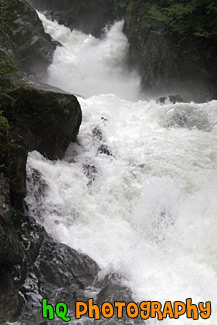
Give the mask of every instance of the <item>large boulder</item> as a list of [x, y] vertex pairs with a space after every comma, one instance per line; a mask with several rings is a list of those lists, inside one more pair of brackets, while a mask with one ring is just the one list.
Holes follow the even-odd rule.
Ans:
[[23, 209], [23, 200], [26, 195], [26, 164], [28, 151], [37, 150], [42, 154], [50, 159], [58, 159], [62, 158], [69, 144], [75, 140], [81, 123], [82, 115], [80, 106], [75, 96], [66, 94], [26, 87], [21, 87], [7, 93], [1, 93], [0, 96], [1, 107], [3, 112], [0, 115], [0, 171], [7, 175], [10, 182], [10, 201], [13, 206], [21, 212]]
[[10, 126], [27, 142], [28, 151], [37, 150], [42, 154], [50, 159], [58, 159], [62, 158], [70, 142], [75, 141], [81, 122], [81, 109], [76, 97], [72, 95], [40, 90], [34, 88], [22, 87], [8, 93], [11, 99], [9, 106], [5, 101], [4, 108], [4, 114], [8, 119]]

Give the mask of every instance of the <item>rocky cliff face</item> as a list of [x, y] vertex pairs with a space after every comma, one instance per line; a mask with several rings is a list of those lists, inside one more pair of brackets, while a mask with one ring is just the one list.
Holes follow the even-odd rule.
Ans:
[[146, 1], [145, 3], [141, 0], [137, 1], [131, 0], [127, 9], [125, 20], [125, 32], [128, 37], [130, 45], [130, 63], [139, 70], [142, 76], [142, 84], [144, 89], [152, 94], [166, 93], [170, 93], [178, 90], [180, 94], [187, 95], [188, 100], [195, 99], [201, 101], [213, 98], [217, 98], [216, 73], [217, 69], [217, 60], [215, 54], [217, 41], [217, 26], [215, 17], [217, 11], [217, 7], [213, 2], [208, 0], [198, 1], [189, 1], [188, 5], [183, 1], [178, 2], [174, 1]]
[[45, 33], [41, 22], [38, 17], [36, 12], [26, 1], [20, 0], [12, 0], [8, 1], [4, 0], [0, 0], [0, 24], [1, 28], [0, 39], [0, 56], [6, 54], [10, 56], [13, 61], [17, 63], [18, 69], [23, 72], [27, 72], [30, 76], [32, 74], [37, 75], [40, 80], [45, 74], [48, 66], [52, 60], [52, 55], [56, 47], [56, 43], [52, 41], [50, 36]]

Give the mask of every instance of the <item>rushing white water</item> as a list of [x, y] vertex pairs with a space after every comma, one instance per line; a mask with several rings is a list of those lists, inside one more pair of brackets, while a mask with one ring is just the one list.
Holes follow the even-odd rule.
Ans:
[[105, 93], [111, 93], [130, 100], [138, 99], [140, 79], [135, 72], [129, 72], [126, 68], [127, 62], [126, 62], [128, 47], [128, 42], [126, 37], [122, 32], [124, 21], [118, 22], [109, 30], [105, 30], [104, 38], [99, 40], [91, 35], [87, 35], [77, 31], [72, 31], [66, 27], [50, 21], [41, 14], [39, 14], [46, 31], [52, 35], [54, 39], [60, 42], [63, 46], [56, 49], [53, 61], [49, 69], [49, 76], [47, 81], [52, 85], [58, 86], [66, 91], [71, 92], [85, 96], [90, 96]]
[[[83, 120], [78, 137], [78, 143], [70, 146], [64, 160], [52, 162], [46, 159], [36, 152], [29, 154], [27, 170], [29, 177], [27, 202], [30, 214], [36, 217], [53, 237], [62, 242], [91, 256], [102, 267], [101, 276], [113, 271], [122, 275], [123, 283], [131, 288], [136, 301], [148, 300], [161, 301], [184, 301], [191, 296], [193, 303], [212, 301], [212, 317], [206, 321], [201, 319], [195, 323], [217, 325], [217, 145], [217, 100], [203, 104], [167, 103], [162, 105], [153, 100], [130, 102], [125, 95], [129, 94], [131, 99], [138, 95], [138, 80], [136, 76], [125, 83], [118, 74], [123, 72], [122, 59], [127, 47], [126, 39], [121, 33], [121, 23], [115, 24], [102, 41], [78, 32], [72, 32], [56, 23], [50, 23], [43, 18], [47, 30], [65, 45], [61, 49], [57, 49], [53, 63], [50, 68], [50, 79], [54, 85], [70, 91], [75, 91], [86, 95], [98, 90], [103, 92], [110, 83], [113, 94], [101, 94], [86, 99], [78, 98], [83, 111]], [[34, 170], [38, 171], [46, 184], [43, 195], [39, 195], [38, 190], [39, 185], [32, 174]], [[196, 322], [183, 316], [178, 320], [165, 319], [161, 324], [192, 324]], [[101, 72], [91, 69], [91, 62], [100, 62]], [[112, 155], [107, 155], [98, 149], [104, 144]], [[110, 47], [108, 62], [104, 55], [106, 46]], [[122, 83], [125, 84], [125, 91], [122, 97]], [[87, 79], [82, 84], [82, 74]]]

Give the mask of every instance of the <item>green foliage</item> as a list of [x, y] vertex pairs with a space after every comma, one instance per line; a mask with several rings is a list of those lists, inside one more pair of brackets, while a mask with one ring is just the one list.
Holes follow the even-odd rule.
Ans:
[[6, 32], [9, 36], [13, 36], [12, 35], [11, 23], [13, 22], [14, 15], [15, 13], [15, 9], [17, 5], [17, 1], [15, 0], [0, 0], [0, 21], [1, 31]]
[[11, 82], [11, 78], [17, 71], [16, 65], [15, 64], [11, 59], [9, 55], [1, 55], [0, 58], [0, 91], [4, 91], [13, 88], [13, 84]]
[[[198, 59], [207, 59], [216, 55], [217, 43], [217, 22], [216, 18], [217, 14], [217, 4], [215, 0], [146, 0], [131, 0], [127, 10], [126, 23], [129, 33], [138, 33], [140, 38], [144, 39], [146, 35], [150, 33], [150, 31], [156, 35], [162, 33], [170, 35], [173, 42], [177, 47], [177, 51], [181, 51], [186, 44], [191, 44], [192, 53], [198, 51], [198, 53], [193, 55]], [[199, 53], [198, 49], [201, 49], [201, 54]]]
[[7, 118], [3, 116], [3, 111], [0, 111], [0, 132], [3, 128], [5, 130], [6, 134], [7, 137], [8, 135], [10, 127], [7, 119]]

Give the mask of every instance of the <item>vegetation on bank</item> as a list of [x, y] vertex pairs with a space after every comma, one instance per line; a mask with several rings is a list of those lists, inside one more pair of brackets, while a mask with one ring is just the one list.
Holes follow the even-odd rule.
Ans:
[[144, 89], [157, 90], [167, 90], [177, 86], [183, 88], [188, 89], [195, 99], [199, 100], [206, 100], [217, 97], [216, 73], [217, 69], [217, 61], [216, 57], [217, 49], [217, 22], [216, 18], [217, 10], [217, 4], [215, 0], [145, 0], [126, 0], [128, 4], [125, 16], [125, 31], [128, 37], [130, 45], [130, 61], [132, 65], [137, 67], [141, 74]]
[[0, 58], [0, 92], [3, 92], [12, 89], [14, 86], [12, 82], [11, 83], [11, 79], [16, 72], [17, 72], [17, 68], [15, 63], [14, 63], [9, 55], [1, 55]]
[[[197, 49], [197, 55], [191, 59], [195, 60], [198, 59], [205, 55], [205, 58], [209, 58], [214, 55], [214, 48], [216, 51], [217, 44], [213, 43], [217, 41], [217, 22], [216, 18], [217, 12], [217, 3], [213, 0], [182, 0], [178, 1], [170, 0], [157, 0], [153, 1], [149, 0], [145, 1], [141, 0], [130, 0], [127, 9], [127, 16], [126, 24], [134, 28], [132, 32], [138, 32], [143, 39], [147, 33], [160, 34], [163, 28], [165, 32], [169, 33], [173, 38], [177, 49], [183, 49], [183, 46], [189, 45]], [[202, 50], [206, 49], [206, 53]]]

